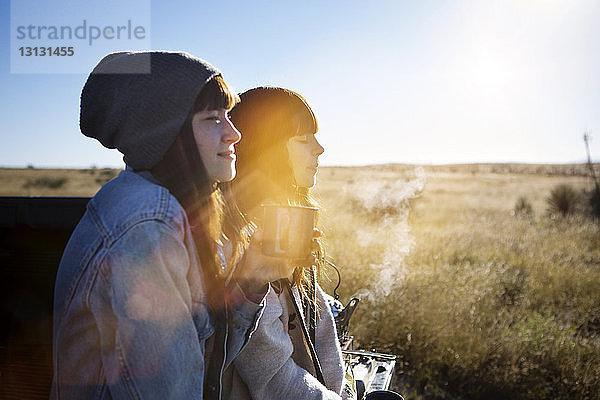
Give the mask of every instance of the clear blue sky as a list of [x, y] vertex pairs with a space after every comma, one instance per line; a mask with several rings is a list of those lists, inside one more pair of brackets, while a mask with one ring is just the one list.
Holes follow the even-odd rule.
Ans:
[[[149, 12], [149, 47], [155, 49], [184, 50], [206, 59], [222, 70], [226, 79], [239, 91], [264, 84], [284, 86], [303, 93], [315, 110], [320, 123], [320, 139], [326, 149], [322, 163], [329, 165], [356, 165], [391, 162], [408, 163], [502, 162], [571, 162], [584, 160], [583, 131], [592, 132], [592, 158], [600, 160], [600, 0], [468, 0], [359, 1], [349, 0], [309, 1], [173, 1], [151, 1], [150, 9], [127, 10], [127, 17], [143, 19]], [[0, 96], [0, 166], [58, 167], [122, 166], [120, 153], [106, 149], [78, 132], [79, 95], [87, 74], [11, 74], [11, 1], [0, 0], [1, 31]], [[59, 7], [36, 17], [44, 21], [86, 15], [87, 20], [107, 20], [126, 13], [111, 6], [86, 14], [85, 1], [61, 0]], [[93, 63], [82, 67], [91, 71]], [[62, 6], [70, 2], [73, 8]]]

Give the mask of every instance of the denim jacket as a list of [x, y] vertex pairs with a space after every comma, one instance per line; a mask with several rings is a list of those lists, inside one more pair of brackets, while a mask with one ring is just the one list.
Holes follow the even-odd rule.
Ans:
[[[61, 260], [55, 285], [53, 347], [54, 372], [51, 399], [149, 399], [202, 399], [205, 370], [205, 344], [215, 330], [207, 308], [206, 293], [194, 244], [185, 211], [168, 190], [152, 181], [152, 177], [128, 169], [104, 186], [90, 201], [83, 217], [74, 231]], [[227, 335], [227, 354], [222, 371], [227, 370], [256, 327], [265, 305], [249, 302], [236, 284], [231, 294], [233, 306], [232, 324]]]

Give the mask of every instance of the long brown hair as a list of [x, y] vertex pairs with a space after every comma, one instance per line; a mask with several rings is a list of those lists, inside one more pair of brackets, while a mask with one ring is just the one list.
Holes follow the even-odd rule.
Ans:
[[233, 255], [230, 260], [234, 262], [247, 241], [243, 234], [244, 219], [237, 209], [228, 205], [223, 199], [217, 184], [211, 181], [197, 149], [192, 127], [192, 118], [195, 113], [205, 110], [223, 109], [231, 109], [239, 99], [220, 76], [216, 76], [207, 83], [197, 97], [187, 119], [182, 126], [179, 134], [161, 161], [152, 169], [152, 173], [171, 193], [179, 202], [186, 212], [200, 262], [207, 289], [209, 303], [216, 312], [223, 306], [224, 292], [224, 269], [217, 254], [217, 241], [223, 232], [233, 245]]
[[[305, 99], [301, 95], [290, 90], [278, 87], [257, 87], [241, 94], [239, 103], [230, 112], [231, 121], [242, 134], [242, 140], [235, 146], [238, 159], [236, 166], [238, 176], [229, 184], [234, 201], [245, 216], [260, 225], [261, 221], [260, 205], [266, 203], [316, 206], [316, 202], [311, 199], [309, 188], [299, 187], [295, 185], [293, 172], [289, 163], [289, 156], [286, 145], [289, 138], [299, 135], [315, 134], [318, 130], [318, 122], [312, 110]], [[297, 268], [293, 278], [304, 296], [310, 284], [309, 273], [306, 268]], [[317, 261], [317, 268], [324, 262], [324, 254], [320, 254]]]

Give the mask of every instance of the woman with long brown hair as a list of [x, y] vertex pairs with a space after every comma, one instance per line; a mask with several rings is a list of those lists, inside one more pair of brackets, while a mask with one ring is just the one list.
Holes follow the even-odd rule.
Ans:
[[[257, 329], [252, 335], [248, 344], [235, 361], [236, 370], [247, 387], [247, 398], [274, 399], [296, 398], [301, 399], [337, 399], [350, 397], [351, 393], [343, 390], [344, 373], [340, 347], [337, 339], [334, 320], [322, 290], [316, 280], [316, 271], [324, 262], [323, 252], [317, 249], [311, 258], [304, 260], [289, 260], [286, 278], [271, 283], [266, 299], [266, 306]], [[230, 112], [230, 118], [243, 135], [243, 139], [236, 145], [238, 176], [229, 184], [231, 196], [245, 217], [261, 228], [263, 214], [261, 205], [268, 204], [314, 206], [309, 190], [314, 186], [319, 157], [325, 151], [315, 136], [318, 130], [317, 120], [306, 100], [299, 94], [287, 89], [276, 87], [259, 87], [240, 94], [241, 102]]]
[[90, 201], [63, 254], [57, 276], [55, 290], [53, 350], [54, 373], [51, 399], [118, 399], [125, 398], [214, 399], [227, 398], [233, 361], [256, 326], [263, 306], [249, 300], [241, 288], [252, 288], [260, 279], [254, 268], [262, 259], [250, 249], [233, 279], [230, 271], [249, 242], [243, 231], [244, 220], [237, 210], [224, 201], [218, 185], [235, 177], [235, 145], [240, 139], [240, 133], [229, 120], [228, 112], [239, 99], [212, 65], [185, 52], [116, 52], [103, 58], [90, 75], [82, 91], [80, 125], [83, 134], [96, 139], [107, 148], [118, 148], [128, 168], [104, 186]]

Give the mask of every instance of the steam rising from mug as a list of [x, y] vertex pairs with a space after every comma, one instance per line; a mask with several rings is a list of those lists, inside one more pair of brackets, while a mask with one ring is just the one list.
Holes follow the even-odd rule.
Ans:
[[421, 168], [417, 168], [412, 172], [413, 177], [404, 181], [389, 182], [383, 186], [378, 182], [373, 182], [373, 187], [365, 187], [364, 181], [360, 183], [362, 190], [351, 186], [346, 188], [360, 204], [362, 208], [372, 213], [382, 216], [377, 232], [367, 228], [356, 232], [361, 244], [366, 247], [370, 246], [372, 242], [382, 240], [381, 232], [386, 232], [385, 241], [386, 245], [381, 263], [368, 265], [374, 274], [375, 278], [352, 296], [375, 303], [381, 302], [394, 291], [401, 288], [407, 274], [405, 259], [414, 243], [414, 239], [410, 232], [409, 219], [410, 206], [409, 200], [419, 197], [425, 185], [426, 178], [425, 171]]

